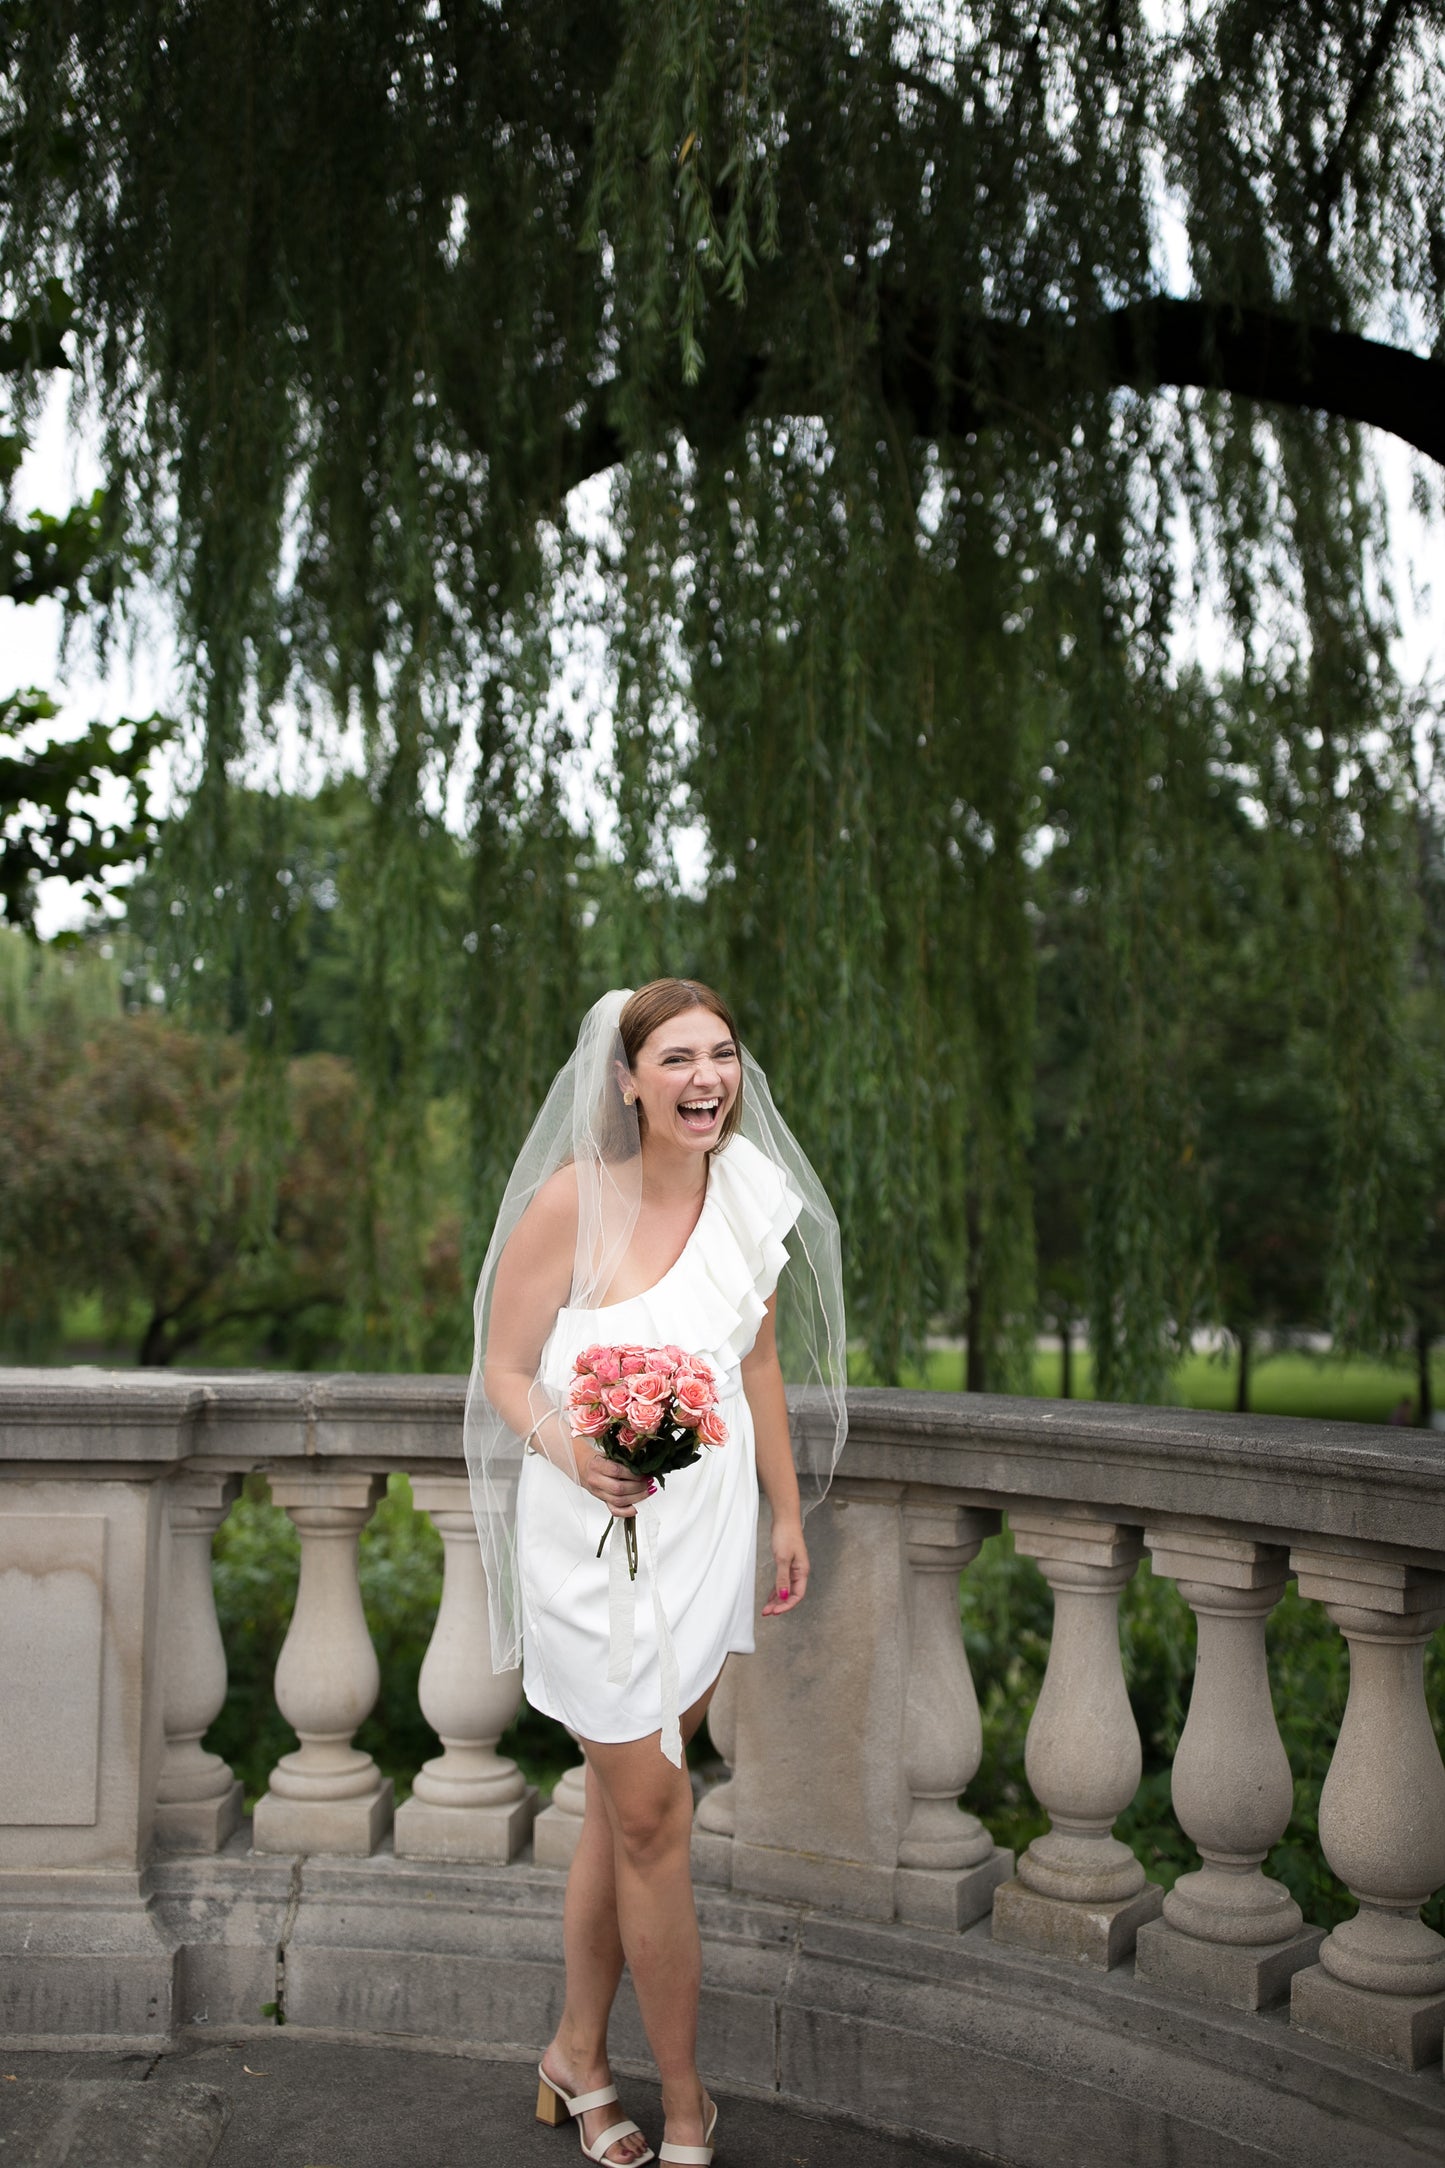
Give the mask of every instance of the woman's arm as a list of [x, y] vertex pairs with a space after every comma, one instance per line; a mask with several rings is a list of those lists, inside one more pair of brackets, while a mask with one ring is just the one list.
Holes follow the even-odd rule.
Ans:
[[620, 1516], [629, 1516], [650, 1486], [573, 1435], [564, 1414], [551, 1409], [535, 1380], [542, 1349], [571, 1286], [578, 1217], [576, 1182], [571, 1168], [563, 1168], [545, 1183], [517, 1224], [499, 1260], [493, 1289], [483, 1381], [487, 1398], [517, 1435], [534, 1443], [556, 1467]]
[[486, 1397], [518, 1435], [526, 1439], [536, 1429], [535, 1442], [565, 1472], [577, 1479], [577, 1465], [568, 1426], [548, 1411], [534, 1386], [541, 1350], [570, 1289], [577, 1222], [576, 1186], [566, 1169], [543, 1185], [514, 1229], [498, 1263], [493, 1290], [484, 1372]]
[[769, 1298], [766, 1315], [753, 1346], [741, 1364], [743, 1385], [753, 1419], [758, 1480], [771, 1512], [771, 1546], [776, 1574], [773, 1591], [763, 1608], [763, 1616], [772, 1616], [796, 1609], [806, 1593], [810, 1566], [803, 1535], [798, 1482], [792, 1452], [787, 1405], [775, 1339], [776, 1295]]

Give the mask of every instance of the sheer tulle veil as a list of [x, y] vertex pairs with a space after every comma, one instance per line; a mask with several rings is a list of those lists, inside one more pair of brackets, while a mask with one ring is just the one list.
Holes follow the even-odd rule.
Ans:
[[[556, 1076], [509, 1177], [476, 1289], [474, 1353], [464, 1419], [465, 1452], [488, 1589], [493, 1671], [511, 1670], [520, 1660], [522, 1626], [515, 1546], [516, 1496], [526, 1442], [487, 1397], [486, 1364], [490, 1311], [498, 1264], [514, 1230], [545, 1182], [570, 1162], [578, 1185], [578, 1227], [568, 1307], [598, 1308], [627, 1250], [640, 1203], [641, 1153], [637, 1111], [624, 1103], [617, 1072], [627, 1065], [618, 1024], [631, 990], [618, 988], [603, 996], [585, 1016], [573, 1054]], [[792, 1442], [805, 1515], [825, 1494], [846, 1434], [846, 1351], [839, 1232], [833, 1209], [804, 1152], [774, 1104], [765, 1074], [743, 1049], [741, 1132], [778, 1167], [802, 1208], [787, 1240], [789, 1260], [777, 1284], [777, 1339], [785, 1383], [810, 1389], [792, 1400]], [[597, 1503], [573, 1484], [565, 1496], [589, 1527], [597, 1520]], [[538, 1377], [532, 1387], [532, 1418], [537, 1423], [558, 1404]]]

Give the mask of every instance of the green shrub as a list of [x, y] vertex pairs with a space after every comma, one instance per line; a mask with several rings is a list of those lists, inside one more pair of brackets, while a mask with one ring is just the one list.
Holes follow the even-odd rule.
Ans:
[[274, 1673], [291, 1616], [299, 1572], [299, 1538], [286, 1514], [271, 1504], [265, 1477], [252, 1473], [245, 1478], [242, 1495], [213, 1538], [213, 1578], [218, 1618], [229, 1665], [227, 1699], [206, 1737], [205, 1745], [223, 1757], [242, 1781], [248, 1808], [265, 1788], [270, 1768], [298, 1742], [274, 1703]]

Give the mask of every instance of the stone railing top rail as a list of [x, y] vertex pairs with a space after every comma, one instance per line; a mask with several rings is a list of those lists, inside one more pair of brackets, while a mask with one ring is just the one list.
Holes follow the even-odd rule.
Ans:
[[[961, 1503], [1027, 1504], [1126, 1520], [1166, 1517], [1286, 1540], [1313, 1536], [1439, 1560], [1445, 1557], [1445, 1438], [1412, 1430], [1273, 1417], [950, 1393], [857, 1388], [850, 1392], [850, 1437], [840, 1474], [863, 1483], [898, 1482], [948, 1493]], [[456, 1470], [466, 1381], [458, 1376], [73, 1370], [0, 1369], [0, 1463], [32, 1473], [37, 1462], [111, 1471], [202, 1460], [239, 1468], [308, 1458], [345, 1459], [372, 1469]], [[808, 1421], [807, 1395], [794, 1395], [795, 1420]]]

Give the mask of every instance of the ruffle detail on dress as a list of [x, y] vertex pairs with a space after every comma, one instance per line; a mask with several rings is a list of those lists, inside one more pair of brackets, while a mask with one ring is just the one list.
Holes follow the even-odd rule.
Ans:
[[739, 1363], [754, 1343], [770, 1297], [789, 1258], [784, 1239], [803, 1208], [778, 1166], [748, 1139], [738, 1134], [713, 1158], [703, 1219], [676, 1269], [699, 1349], [728, 1364]]
[[789, 1254], [784, 1239], [799, 1217], [803, 1204], [779, 1167], [750, 1140], [738, 1134], [711, 1160], [707, 1193], [699, 1220], [680, 1257], [653, 1287], [620, 1302], [583, 1311], [563, 1308], [543, 1354], [539, 1375], [559, 1395], [565, 1392], [574, 1355], [590, 1341], [634, 1340], [647, 1344], [677, 1343], [711, 1358], [724, 1373], [738, 1365], [749, 1351]]

